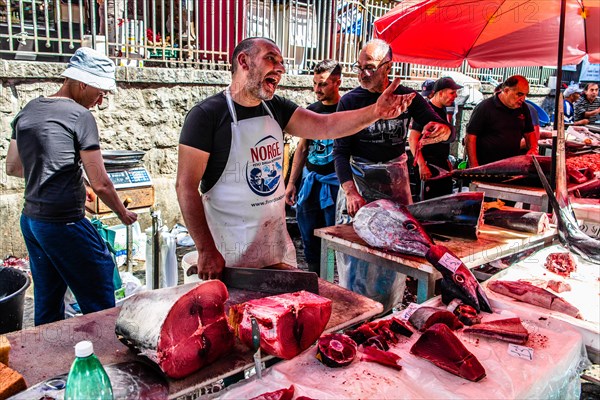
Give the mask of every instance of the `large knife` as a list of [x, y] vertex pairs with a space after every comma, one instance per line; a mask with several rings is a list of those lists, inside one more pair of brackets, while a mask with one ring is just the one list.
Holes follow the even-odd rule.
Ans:
[[221, 279], [227, 287], [277, 294], [293, 292], [303, 290], [318, 294], [318, 275], [313, 272], [308, 272], [296, 269], [291, 270], [246, 268], [229, 267], [225, 267]]

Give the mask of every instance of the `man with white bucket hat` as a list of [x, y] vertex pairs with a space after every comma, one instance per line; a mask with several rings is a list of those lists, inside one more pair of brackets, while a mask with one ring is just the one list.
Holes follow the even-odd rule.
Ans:
[[[29, 102], [12, 121], [12, 135], [6, 159], [6, 174], [25, 178], [25, 198], [20, 224], [28, 251], [34, 284], [35, 326], [64, 319], [64, 306], [63, 299], [67, 286], [72, 290], [83, 313], [95, 312], [115, 305], [113, 281], [114, 263], [103, 240], [85, 215], [86, 196], [97, 196], [114, 211], [123, 223], [129, 225], [136, 221], [137, 215], [124, 207], [106, 172], [100, 150], [98, 127], [90, 109], [101, 104], [108, 92], [116, 90], [115, 65], [110, 59], [90, 48], [79, 48], [71, 58], [66, 70], [60, 75], [66, 78], [58, 92], [48, 97], [40, 97]], [[94, 193], [86, 193], [83, 177], [84, 170]]]

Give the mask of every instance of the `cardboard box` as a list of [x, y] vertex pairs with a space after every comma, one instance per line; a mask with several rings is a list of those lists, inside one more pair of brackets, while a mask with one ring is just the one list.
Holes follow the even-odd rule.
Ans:
[[[154, 186], [145, 187], [122, 189], [117, 189], [117, 193], [121, 201], [125, 201], [125, 199], [130, 198], [131, 202], [128, 206], [129, 209], [134, 210], [138, 208], [151, 207], [154, 203]], [[113, 211], [96, 196], [94, 196], [94, 200], [90, 202], [86, 200], [85, 207], [90, 213], [99, 214], [109, 213]]]

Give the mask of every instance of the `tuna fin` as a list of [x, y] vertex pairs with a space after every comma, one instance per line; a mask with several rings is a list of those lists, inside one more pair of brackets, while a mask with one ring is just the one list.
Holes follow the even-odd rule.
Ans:
[[452, 176], [452, 172], [444, 169], [432, 164], [428, 164], [428, 166], [431, 170], [432, 168], [438, 172], [438, 175], [432, 177], [428, 180], [435, 180], [447, 178]]

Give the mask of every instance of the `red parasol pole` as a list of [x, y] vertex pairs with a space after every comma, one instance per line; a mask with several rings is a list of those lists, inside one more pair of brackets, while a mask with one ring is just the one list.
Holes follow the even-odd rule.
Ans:
[[[563, 59], [564, 37], [565, 28], [566, 8], [566, 0], [561, 0], [561, 6], [559, 26], [558, 54], [557, 61], [557, 70], [555, 94], [554, 130], [558, 130], [558, 117], [557, 113], [559, 108], [560, 95], [560, 90], [562, 83], [562, 69]], [[553, 189], [555, 187], [556, 175], [556, 162], [557, 142], [556, 137], [553, 137], [552, 146], [551, 180], [550, 184]], [[559, 122], [564, 123], [564, 120]]]

